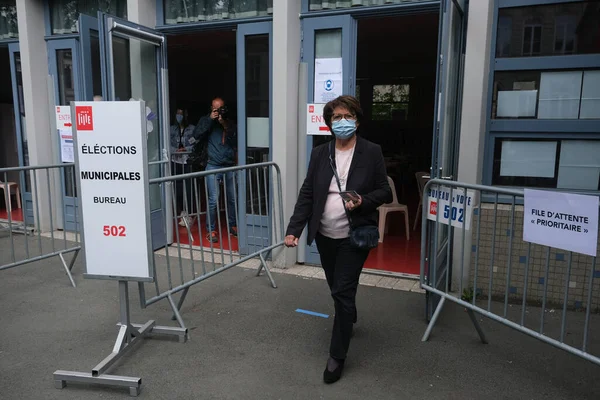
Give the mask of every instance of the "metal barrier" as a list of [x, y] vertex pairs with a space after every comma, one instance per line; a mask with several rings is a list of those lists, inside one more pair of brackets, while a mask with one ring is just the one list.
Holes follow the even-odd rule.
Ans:
[[[173, 319], [185, 328], [180, 312], [190, 287], [235, 266], [257, 257], [260, 261], [257, 271], [257, 277], [264, 270], [273, 288], [277, 288], [266, 261], [273, 250], [283, 245], [284, 237], [283, 204], [282, 196], [281, 175], [278, 165], [272, 162], [181, 174], [150, 180], [150, 188], [160, 188], [164, 194], [163, 201], [169, 196], [174, 210], [172, 220], [164, 219], [164, 229], [167, 233], [170, 227], [174, 227], [174, 243], [154, 255], [154, 296], [146, 298], [147, 284], [139, 283], [140, 299], [143, 308], [166, 298], [173, 309]], [[216, 189], [214, 213], [210, 213], [210, 185]], [[157, 268], [159, 256], [166, 256], [164, 269]], [[179, 301], [175, 304], [174, 295], [182, 291]], [[246, 199], [242, 203], [238, 199]]]
[[[487, 343], [485, 336], [475, 317], [477, 313], [600, 366], [600, 354], [590, 353], [590, 330], [600, 322], [600, 278], [600, 271], [596, 270], [597, 257], [592, 257], [525, 242], [522, 235], [524, 191], [434, 179], [425, 186], [424, 193], [431, 193], [435, 199], [442, 188], [450, 193], [443, 210], [439, 210], [440, 200], [433, 205], [436, 216], [434, 221], [428, 219], [429, 205], [428, 195], [423, 195], [421, 273], [420, 277], [421, 287], [426, 291], [428, 315], [431, 319], [422, 340], [427, 341], [447, 300], [465, 308], [483, 343]], [[471, 224], [467, 216], [469, 207], [463, 198], [473, 198]], [[465, 217], [462, 223], [455, 223], [454, 214]], [[458, 284], [458, 292], [451, 287]], [[451, 276], [457, 276], [453, 284]]]
[[[260, 262], [256, 276], [264, 269], [272, 287], [277, 288], [267, 264], [268, 256], [277, 248], [283, 245], [284, 236], [282, 191], [280, 170], [276, 163], [268, 162], [258, 164], [174, 175], [161, 178], [150, 179], [150, 196], [160, 199], [165, 207], [172, 205], [174, 213], [159, 213], [163, 220], [163, 232], [154, 239], [163, 241], [174, 230], [172, 243], [154, 243], [155, 251], [152, 259], [154, 282], [145, 284], [140, 281], [139, 286], [141, 307], [144, 308], [163, 299], [167, 299], [173, 311], [173, 317], [181, 327], [157, 326], [153, 319], [141, 325], [130, 322], [128, 281], [119, 281], [120, 316], [119, 333], [112, 352], [89, 372], [56, 370], [53, 375], [56, 388], [64, 388], [68, 382], [127, 387], [133, 396], [137, 396], [141, 388], [141, 378], [111, 375], [107, 374], [124, 355], [128, 353], [151, 333], [178, 337], [180, 342], [185, 342], [189, 336], [180, 312], [190, 287], [251, 259], [258, 258]], [[209, 189], [212, 184], [223, 196], [224, 210], [217, 194], [215, 201], [214, 215], [210, 212]], [[152, 285], [156, 295], [147, 299], [145, 285]], [[173, 297], [178, 292], [182, 292], [177, 305]], [[165, 162], [150, 163], [159, 167]], [[214, 222], [214, 230], [206, 230]], [[241, 208], [238, 199], [245, 199]]]
[[[10, 251], [10, 260], [0, 265], [0, 271], [9, 269], [56, 256], [60, 259], [73, 287], [77, 287], [70, 272], [81, 248], [75, 231], [75, 239], [68, 239], [66, 224], [77, 226], [77, 206], [74, 163], [56, 165], [0, 168], [0, 187], [3, 191], [4, 208], [0, 210], [0, 237], [8, 237], [8, 245], [2, 244], [2, 251]], [[75, 253], [69, 263], [64, 259], [67, 253]], [[73, 200], [70, 205], [62, 200], [70, 196]], [[62, 234], [55, 235], [55, 229], [62, 228]], [[63, 221], [56, 221], [59, 217]]]

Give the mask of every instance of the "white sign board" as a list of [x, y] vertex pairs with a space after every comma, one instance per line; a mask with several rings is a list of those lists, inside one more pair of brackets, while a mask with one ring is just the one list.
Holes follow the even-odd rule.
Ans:
[[465, 226], [465, 230], [470, 230], [474, 203], [474, 192], [468, 189], [465, 196], [465, 190], [459, 188], [441, 187], [433, 185], [429, 190], [428, 195], [428, 220], [437, 221], [447, 225], [451, 222], [452, 226], [458, 228]]
[[592, 256], [597, 256], [598, 227], [598, 215], [599, 200], [597, 196], [589, 196], [566, 193], [525, 189], [524, 196], [524, 225], [523, 240], [529, 242]]
[[73, 102], [71, 115], [75, 116], [73, 131], [76, 145], [76, 162], [80, 195], [80, 204], [83, 223], [83, 236], [86, 259], [86, 278], [153, 281], [151, 262], [152, 258], [151, 244], [146, 142], [147, 128], [144, 101], [129, 101], [124, 102]]
[[307, 104], [307, 135], [332, 135], [329, 129], [325, 123], [323, 117], [323, 109], [326, 104]]
[[69, 106], [57, 106], [55, 111], [56, 117], [57, 130], [60, 140], [61, 161], [64, 162], [70, 163], [74, 162], [74, 149], [72, 132], [71, 109]]
[[342, 94], [343, 86], [342, 74], [343, 64], [342, 58], [316, 58], [315, 63], [314, 101], [318, 103], [326, 103], [336, 98]]

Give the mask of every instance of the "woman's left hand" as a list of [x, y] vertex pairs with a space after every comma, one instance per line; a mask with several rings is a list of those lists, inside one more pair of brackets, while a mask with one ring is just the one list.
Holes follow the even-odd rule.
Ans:
[[352, 200], [347, 202], [346, 203], [345, 205], [347, 210], [352, 211], [359, 207], [362, 203], [362, 198], [360, 195], [357, 201]]

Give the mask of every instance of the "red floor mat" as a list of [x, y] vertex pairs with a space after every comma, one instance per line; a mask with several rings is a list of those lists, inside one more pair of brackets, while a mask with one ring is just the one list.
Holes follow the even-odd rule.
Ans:
[[[22, 222], [23, 220], [23, 209], [12, 208], [11, 213], [11, 219], [14, 221], [18, 221]], [[8, 220], [8, 212], [5, 208], [0, 208], [0, 219], [3, 219]]]
[[391, 236], [385, 235], [384, 242], [379, 244], [377, 248], [372, 250], [363, 268], [368, 269], [382, 270], [392, 272], [416, 275], [420, 273], [420, 254], [421, 246], [420, 235], [416, 232], [412, 232], [408, 242], [404, 236]]
[[[193, 239], [191, 242], [188, 235], [188, 231], [185, 226], [181, 226], [177, 223], [174, 230], [179, 232], [179, 242], [183, 245], [189, 245], [190, 243], [194, 246], [201, 246], [206, 248], [210, 248], [211, 244], [206, 237], [207, 232], [206, 229], [205, 216], [202, 215], [200, 225], [202, 235], [199, 234], [198, 221], [194, 221], [190, 228], [190, 231]], [[223, 215], [221, 219], [221, 237], [218, 243], [212, 243], [213, 249], [219, 249], [235, 251], [235, 252], [239, 251], [238, 240], [235, 236], [231, 235], [228, 236], [227, 229], [227, 224]], [[176, 232], [173, 238], [177, 241]]]

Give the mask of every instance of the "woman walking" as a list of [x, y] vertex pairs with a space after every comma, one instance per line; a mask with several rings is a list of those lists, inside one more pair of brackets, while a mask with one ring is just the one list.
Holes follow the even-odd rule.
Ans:
[[308, 243], [316, 242], [322, 264], [335, 306], [335, 315], [328, 360], [324, 373], [324, 382], [332, 383], [340, 379], [349, 347], [353, 326], [357, 319], [355, 299], [360, 275], [371, 248], [376, 247], [379, 239], [377, 228], [377, 207], [392, 201], [392, 194], [387, 178], [381, 147], [355, 135], [363, 114], [357, 99], [351, 96], [341, 96], [326, 104], [323, 113], [324, 120], [336, 139], [313, 149], [307, 175], [300, 191], [296, 206], [287, 229], [285, 243], [286, 247], [295, 247], [304, 228], [308, 222]]

